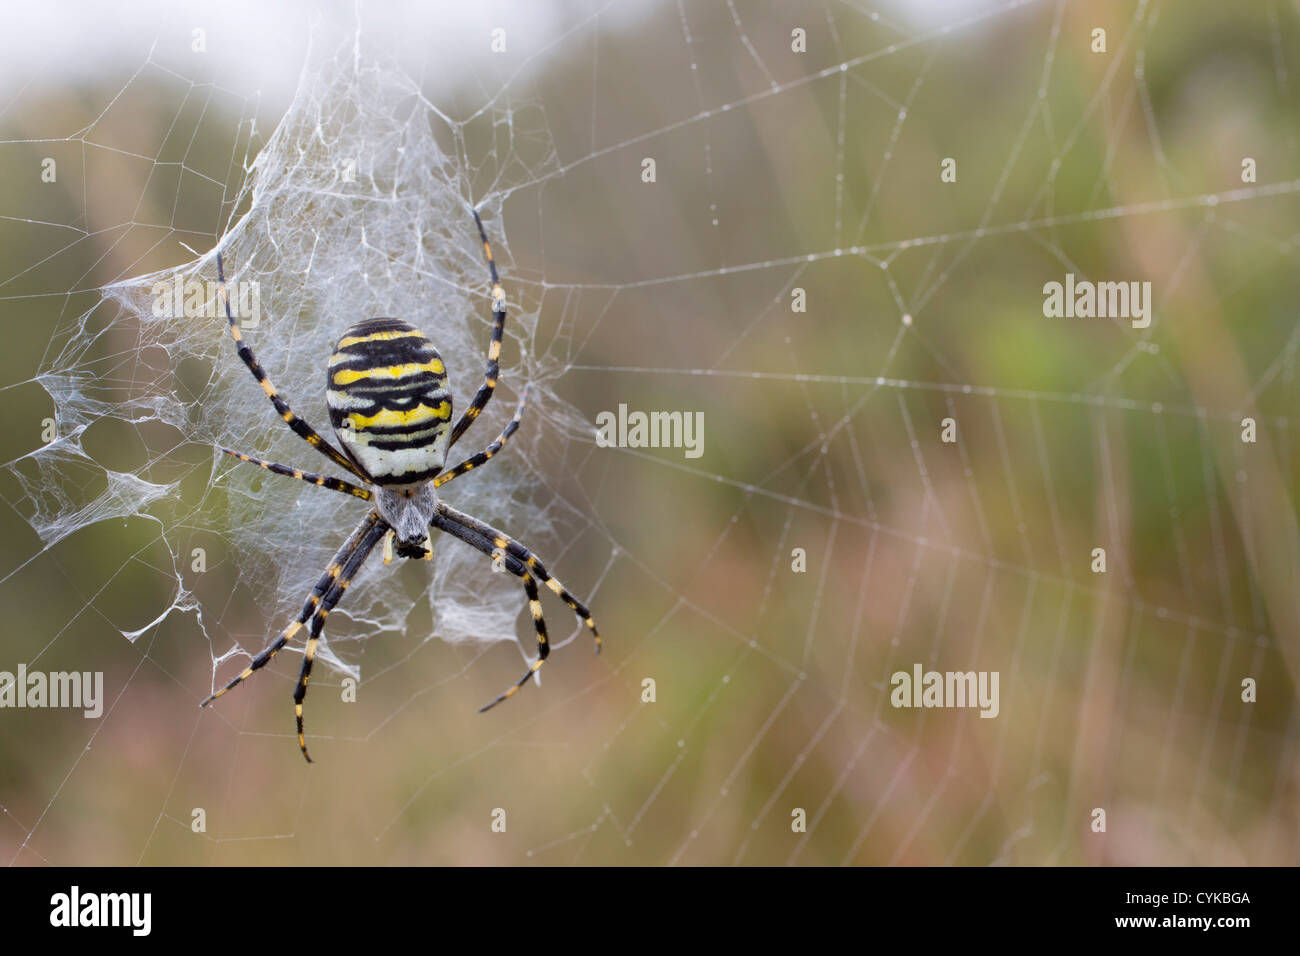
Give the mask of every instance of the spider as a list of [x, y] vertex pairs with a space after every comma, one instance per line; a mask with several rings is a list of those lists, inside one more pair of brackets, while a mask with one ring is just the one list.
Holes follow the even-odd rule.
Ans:
[[519, 425], [529, 392], [526, 385], [511, 421], [485, 449], [444, 471], [449, 451], [487, 405], [497, 384], [506, 306], [493, 255], [479, 215], [473, 212], [491, 276], [493, 324], [483, 383], [455, 425], [451, 427], [452, 401], [443, 360], [424, 334], [399, 318], [373, 318], [351, 326], [338, 342], [327, 366], [327, 408], [341, 451], [292, 411], [245, 343], [230, 306], [221, 254], [217, 254], [218, 288], [237, 352], [290, 430], [364, 485], [259, 459], [224, 447], [223, 452], [272, 472], [373, 502], [373, 507], [339, 549], [295, 618], [240, 674], [201, 703], [205, 707], [270, 662], [310, 619], [310, 627], [294, 699], [298, 743], [305, 759], [311, 762], [304, 734], [303, 705], [317, 647], [326, 619], [376, 545], [383, 539], [385, 566], [397, 555], [409, 559], [431, 559], [430, 528], [445, 532], [493, 558], [493, 562], [521, 579], [536, 632], [538, 656], [516, 683], [478, 710], [485, 711], [513, 695], [545, 662], [550, 650], [537, 579], [561, 598], [593, 634], [597, 654], [602, 647], [592, 616], [524, 545], [489, 525], [440, 501], [435, 489], [487, 462], [503, 447]]

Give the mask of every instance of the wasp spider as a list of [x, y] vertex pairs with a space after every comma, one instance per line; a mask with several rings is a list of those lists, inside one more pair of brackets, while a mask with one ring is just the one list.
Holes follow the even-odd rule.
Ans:
[[550, 647], [536, 580], [540, 580], [569, 606], [593, 635], [597, 653], [602, 645], [592, 616], [525, 546], [493, 527], [440, 501], [435, 489], [486, 462], [503, 447], [519, 425], [528, 391], [526, 386], [511, 421], [488, 447], [446, 470], [447, 454], [489, 402], [496, 386], [506, 310], [504, 294], [481, 219], [473, 213], [491, 276], [493, 323], [484, 379], [466, 410], [452, 427], [452, 402], [445, 367], [437, 350], [419, 330], [397, 318], [375, 318], [358, 323], [344, 333], [328, 362], [326, 394], [330, 420], [341, 448], [337, 448], [295, 414], [273, 385], [243, 339], [230, 307], [221, 254], [217, 256], [219, 292], [239, 355], [290, 429], [362, 484], [265, 461], [226, 448], [222, 451], [265, 469], [374, 503], [372, 508], [340, 548], [294, 620], [233, 680], [202, 702], [204, 707], [263, 668], [310, 621], [309, 630], [294, 699], [298, 741], [303, 754], [311, 762], [304, 736], [303, 704], [317, 647], [326, 619], [374, 548], [383, 540], [385, 565], [396, 555], [411, 559], [431, 557], [430, 528], [445, 532], [482, 552], [522, 580], [536, 632], [538, 656], [522, 677], [479, 711], [485, 711], [514, 694], [546, 661]]

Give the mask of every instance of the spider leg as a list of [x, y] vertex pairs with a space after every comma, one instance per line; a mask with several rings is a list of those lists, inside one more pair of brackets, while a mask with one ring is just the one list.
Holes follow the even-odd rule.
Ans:
[[222, 254], [218, 253], [217, 262], [219, 294], [224, 306], [230, 330], [236, 344], [239, 356], [258, 382], [285, 423], [298, 435], [337, 465], [357, 477], [366, 480], [359, 468], [312, 428], [309, 424], [295, 414], [268, 377], [250, 348], [243, 340], [241, 331], [233, 315], [225, 282]]
[[297, 619], [289, 624], [276, 640], [256, 656], [246, 669], [222, 688], [209, 696], [199, 705], [204, 707], [250, 677], [255, 672], [265, 666], [288, 642], [315, 612], [322, 599], [326, 596], [363, 539], [382, 523], [378, 515], [372, 511], [359, 525], [340, 548], [307, 599]]
[[[520, 568], [532, 573], [572, 609], [579, 619], [593, 634], [596, 654], [602, 649], [598, 631], [587, 607], [576, 599], [558, 580], [550, 575], [540, 560], [523, 545], [502, 532], [473, 517], [440, 502], [433, 523], [442, 530], [447, 531], [489, 555], [497, 551], [503, 553], [506, 567], [516, 574], [521, 574], [512, 565], [510, 558], [514, 558]], [[473, 532], [479, 540], [473, 540], [456, 532], [457, 528]]]
[[373, 496], [371, 491], [340, 479], [306, 472], [296, 468], [266, 461], [222, 447], [221, 451], [244, 462], [250, 463], [277, 474], [283, 475], [347, 494], [366, 500], [371, 500]]
[[538, 643], [538, 658], [533, 662], [520, 679], [492, 701], [478, 709], [481, 714], [514, 695], [528, 680], [531, 676], [538, 672], [549, 655], [550, 646], [538, 589], [534, 578], [519, 559], [493, 546], [492, 542], [480, 533], [435, 515], [433, 524], [497, 560], [510, 572], [521, 578], [528, 599]]
[[306, 760], [312, 762], [305, 743], [303, 713], [303, 705], [318, 644], [327, 616], [342, 598], [352, 579], [363, 564], [376, 544], [389, 530], [386, 522], [379, 520], [370, 526], [347, 559], [333, 584], [321, 603], [312, 620], [309, 639], [307, 641], [297, 687], [293, 696], [299, 746]]
[[513, 417], [496, 439], [483, 450], [440, 474], [434, 480], [434, 488], [439, 487], [470, 470], [483, 464], [500, 451], [519, 426], [531, 386], [526, 384]]
[[534, 578], [524, 570], [519, 573], [529, 600], [529, 606], [536, 632], [539, 656], [517, 682], [489, 703], [479, 708], [480, 713], [485, 712], [513, 695], [535, 674], [539, 671], [549, 654], [549, 642], [538, 590]]
[[496, 386], [499, 373], [499, 360], [506, 312], [504, 292], [501, 287], [491, 248], [477, 211], [475, 209], [474, 217], [483, 245], [492, 281], [492, 289], [494, 322], [487, 355], [484, 382], [478, 389], [471, 402], [454, 427], [449, 438], [448, 448], [452, 447], [488, 403]]

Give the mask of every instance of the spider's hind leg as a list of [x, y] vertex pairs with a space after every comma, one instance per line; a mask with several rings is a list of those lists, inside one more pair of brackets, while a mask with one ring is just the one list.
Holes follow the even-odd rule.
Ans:
[[497, 384], [499, 373], [499, 363], [506, 313], [505, 296], [501, 287], [492, 251], [478, 213], [474, 210], [474, 217], [482, 243], [492, 282], [492, 303], [493, 323], [484, 374], [484, 380], [451, 432], [447, 448], [451, 448], [473, 422], [490, 400]]
[[368, 489], [334, 477], [305, 472], [297, 468], [256, 458], [246, 454], [222, 447], [221, 451], [243, 462], [253, 464], [271, 472], [347, 494], [366, 500], [371, 500], [374, 494]]
[[360, 469], [294, 412], [269, 378], [245, 340], [231, 308], [229, 296], [225, 281], [223, 257], [219, 251], [216, 257], [218, 277], [218, 291], [228, 322], [229, 329], [236, 346], [238, 355], [272, 403], [276, 411], [291, 430], [339, 467], [359, 478], [366, 478]]
[[455, 466], [440, 473], [434, 480], [434, 487], [437, 488], [463, 474], [484, 464], [502, 449], [518, 428], [528, 399], [531, 383], [527, 383], [523, 389], [513, 417], [503, 430], [485, 449], [462, 461]]

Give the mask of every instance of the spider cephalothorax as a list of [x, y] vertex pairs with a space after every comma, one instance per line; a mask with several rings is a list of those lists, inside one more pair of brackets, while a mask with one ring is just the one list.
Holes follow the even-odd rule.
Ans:
[[428, 558], [432, 551], [427, 545], [430, 527], [438, 508], [439, 500], [432, 484], [426, 483], [417, 487], [398, 490], [381, 487], [377, 489], [374, 500], [379, 514], [391, 528], [397, 555], [407, 558]]
[[493, 326], [483, 383], [456, 424], [451, 426], [452, 398], [442, 357], [419, 329], [397, 318], [375, 318], [358, 323], [343, 334], [328, 362], [326, 399], [340, 451], [293, 412], [266, 375], [243, 338], [229, 305], [221, 254], [217, 256], [219, 289], [237, 351], [287, 426], [363, 485], [315, 474], [225, 449], [230, 455], [272, 471], [373, 502], [374, 506], [339, 550], [293, 622], [236, 677], [201, 703], [207, 705], [266, 665], [310, 619], [310, 629], [294, 699], [299, 746], [309, 762], [303, 727], [303, 706], [312, 665], [325, 620], [375, 546], [383, 539], [386, 564], [394, 551], [403, 558], [430, 558], [429, 530], [441, 530], [481, 551], [522, 581], [537, 637], [539, 655], [520, 680], [480, 710], [488, 709], [515, 693], [548, 657], [549, 643], [536, 581], [540, 579], [576, 613], [601, 648], [599, 635], [587, 607], [576, 600], [526, 547], [492, 527], [441, 502], [435, 489], [491, 459], [517, 429], [529, 391], [526, 385], [513, 418], [497, 438], [482, 451], [444, 471], [448, 452], [490, 400], [497, 382], [505, 313], [504, 295], [482, 223], [474, 213], [492, 281]]

